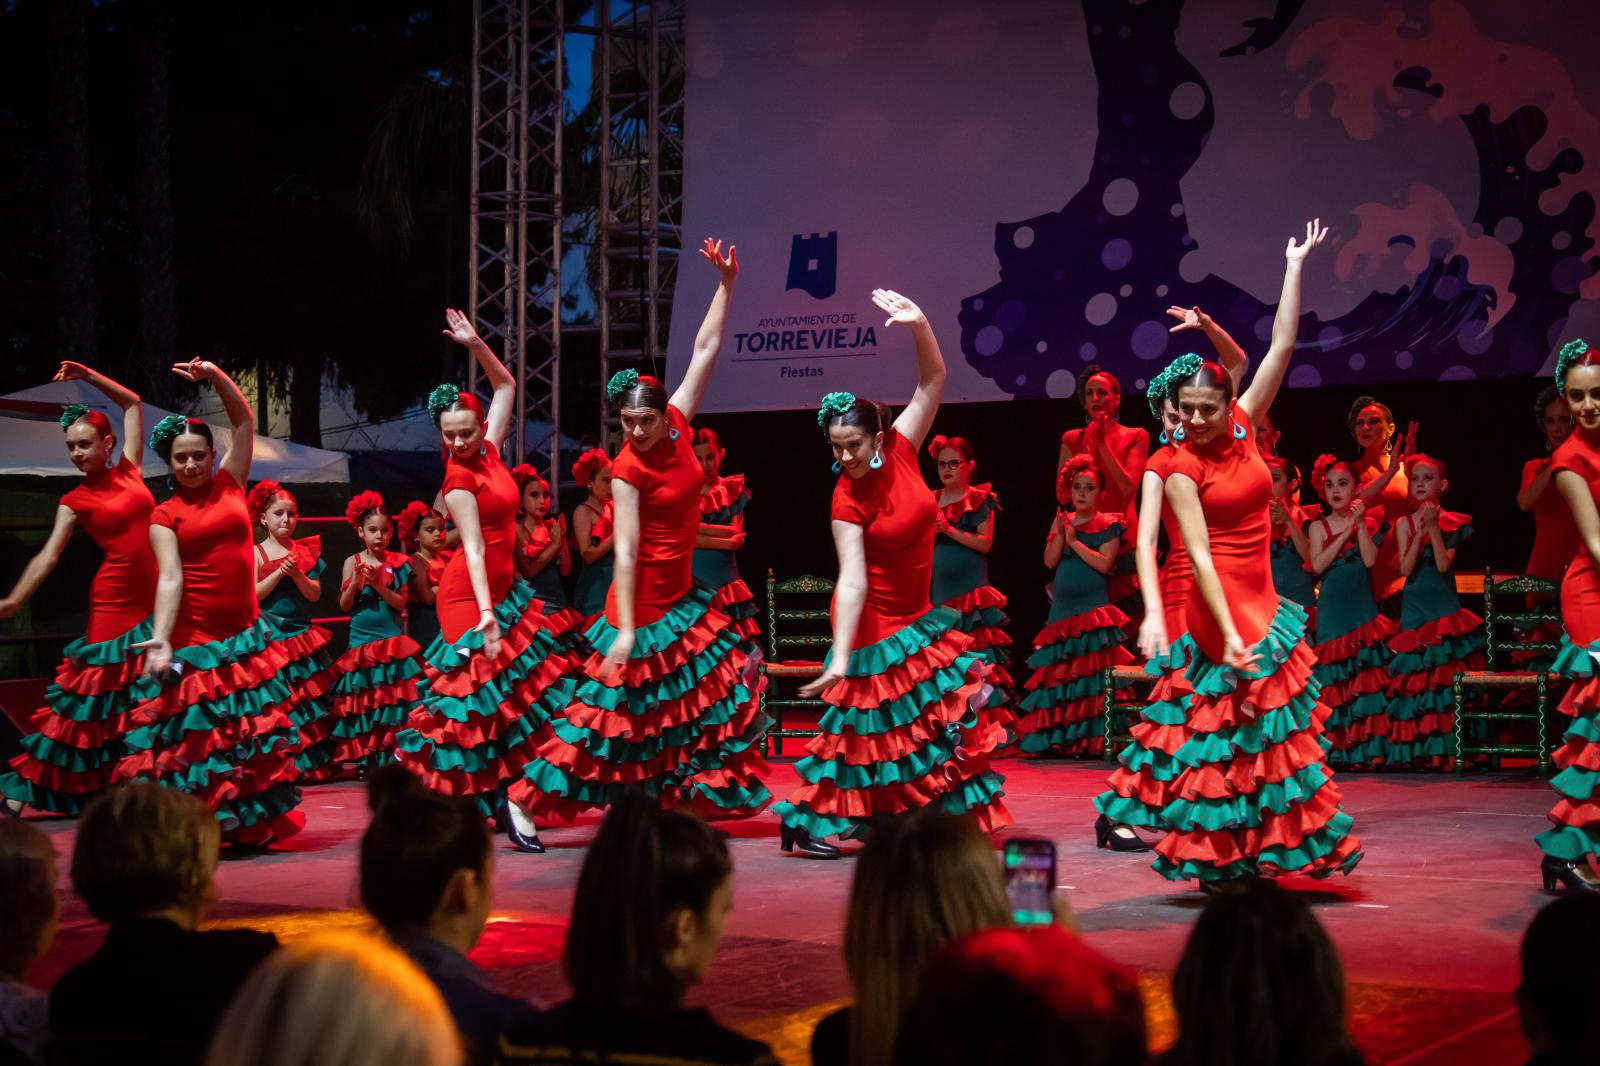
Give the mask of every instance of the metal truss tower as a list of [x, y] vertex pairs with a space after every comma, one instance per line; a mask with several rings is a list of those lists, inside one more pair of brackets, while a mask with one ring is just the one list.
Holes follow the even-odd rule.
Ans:
[[[565, 64], [563, 7], [559, 0], [474, 0], [470, 233], [470, 309], [477, 328], [517, 377], [520, 385], [511, 446], [515, 462], [535, 460], [554, 476], [559, 466], [561, 349], [562, 163]], [[549, 424], [549, 433], [529, 440], [529, 419]], [[483, 383], [474, 363], [468, 381], [479, 390]]]

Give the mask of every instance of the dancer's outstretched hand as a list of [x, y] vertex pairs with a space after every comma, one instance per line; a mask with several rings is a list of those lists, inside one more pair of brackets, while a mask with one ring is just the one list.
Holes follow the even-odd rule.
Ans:
[[1254, 669], [1259, 661], [1259, 656], [1247, 646], [1239, 635], [1235, 633], [1226, 638], [1223, 657], [1226, 665], [1238, 671], [1249, 671]]
[[90, 376], [92, 371], [85, 365], [71, 360], [62, 360], [58, 370], [51, 380], [56, 381], [87, 380]]
[[738, 275], [739, 267], [736, 255], [736, 246], [730, 243], [725, 257], [721, 253], [722, 241], [707, 237], [698, 252], [715, 266], [721, 275], [723, 283], [731, 285]]
[[209, 379], [216, 368], [214, 364], [201, 359], [195, 359], [190, 361], [175, 364], [172, 368], [173, 372], [184, 379], [193, 383], [197, 383]]
[[1308, 256], [1311, 250], [1321, 244], [1328, 234], [1328, 228], [1322, 226], [1319, 218], [1306, 223], [1306, 235], [1303, 243], [1297, 244], [1294, 238], [1290, 237], [1286, 250], [1286, 258], [1291, 262], [1302, 261]]
[[492, 611], [485, 610], [481, 613], [480, 622], [474, 627], [474, 631], [483, 634], [483, 652], [486, 657], [492, 660], [498, 658], [501, 645], [501, 634], [498, 622]]
[[173, 654], [172, 646], [169, 640], [152, 637], [148, 640], [131, 644], [132, 649], [144, 652], [144, 663], [141, 674], [146, 678], [161, 679], [170, 670]]
[[618, 629], [614, 638], [604, 657], [599, 678], [605, 684], [622, 684], [624, 668], [629, 660], [635, 643], [635, 631], [631, 629]]
[[1169, 642], [1167, 636], [1162, 612], [1146, 612], [1140, 624], [1138, 635], [1138, 646], [1141, 656], [1147, 659], [1152, 659], [1166, 651]]
[[1189, 329], [1202, 329], [1212, 324], [1212, 319], [1197, 306], [1186, 308], [1174, 305], [1169, 307], [1166, 312], [1170, 316], [1178, 320], [1178, 324], [1168, 328], [1170, 334]]
[[910, 326], [926, 322], [926, 317], [920, 308], [911, 300], [891, 290], [883, 289], [874, 289], [872, 295], [873, 303], [888, 315], [885, 326], [890, 326], [897, 323]]
[[808, 699], [815, 698], [835, 684], [844, 679], [844, 667], [840, 665], [829, 665], [822, 674], [798, 690], [798, 694], [801, 698]]
[[472, 323], [462, 311], [450, 308], [446, 308], [445, 315], [447, 328], [441, 331], [444, 336], [463, 346], [470, 346], [476, 342], [480, 342], [480, 338]]

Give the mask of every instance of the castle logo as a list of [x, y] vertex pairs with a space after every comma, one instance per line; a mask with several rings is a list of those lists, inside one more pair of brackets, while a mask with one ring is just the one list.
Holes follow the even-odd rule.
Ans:
[[808, 238], [798, 234], [793, 235], [786, 290], [799, 289], [820, 300], [833, 296], [836, 290], [837, 260], [837, 232], [833, 231], [824, 236], [813, 232]]

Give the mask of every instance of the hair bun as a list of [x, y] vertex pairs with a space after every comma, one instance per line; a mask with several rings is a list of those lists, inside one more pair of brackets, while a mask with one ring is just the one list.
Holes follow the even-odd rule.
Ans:
[[607, 396], [614, 403], [621, 399], [628, 391], [639, 384], [640, 376], [635, 369], [625, 369], [614, 374], [610, 379], [607, 385]]
[[64, 432], [74, 423], [92, 412], [89, 406], [81, 403], [73, 403], [65, 406], [59, 419], [60, 427]]
[[430, 393], [427, 400], [427, 404], [432, 420], [436, 427], [440, 425], [442, 414], [455, 404], [460, 395], [460, 389], [455, 385], [446, 383], [437, 386]]
[[829, 417], [836, 415], [841, 415], [853, 409], [857, 403], [857, 399], [853, 393], [837, 391], [825, 394], [821, 400], [817, 418], [819, 426], [825, 426]]
[[945, 448], [948, 443], [948, 438], [944, 435], [940, 434], [934, 436], [930, 441], [928, 450], [931, 457], [937, 459], [939, 453]]
[[374, 511], [382, 513], [384, 505], [382, 497], [378, 492], [371, 490], [365, 490], [351, 499], [346, 506], [345, 515], [347, 522], [358, 531], [361, 529], [365, 515]]

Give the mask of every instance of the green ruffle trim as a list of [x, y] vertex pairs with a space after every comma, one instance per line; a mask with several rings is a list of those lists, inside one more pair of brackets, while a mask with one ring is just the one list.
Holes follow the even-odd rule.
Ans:
[[1322, 764], [1316, 763], [1305, 767], [1281, 782], [1261, 782], [1254, 793], [1226, 798], [1175, 799], [1161, 811], [1161, 825], [1182, 832], [1258, 829], [1262, 824], [1264, 812], [1281, 815], [1313, 798], [1332, 776]]
[[681, 700], [697, 690], [708, 676], [720, 669], [729, 656], [741, 650], [740, 637], [729, 627], [722, 630], [706, 648], [669, 673], [637, 685], [607, 685], [595, 679], [586, 679], [578, 685], [576, 701], [610, 712], [625, 713], [635, 717], [651, 714], [660, 706]]
[[1550, 668], [1552, 672], [1568, 678], [1588, 678], [1600, 673], [1600, 665], [1596, 662], [1600, 654], [1600, 640], [1586, 647], [1577, 646], [1564, 632], [1561, 641], [1561, 646]]
[[296, 771], [301, 775], [311, 775], [321, 770], [333, 762], [334, 746], [331, 742], [324, 742], [302, 748], [295, 756]]
[[118, 738], [111, 738], [105, 746], [97, 748], [80, 748], [55, 740], [39, 732], [24, 737], [21, 742], [22, 750], [39, 763], [47, 764], [72, 773], [84, 773], [118, 761], [124, 750]]
[[796, 772], [811, 784], [830, 779], [841, 789], [860, 790], [918, 781], [937, 769], [954, 761], [960, 741], [959, 729], [977, 726], [977, 715], [970, 711], [957, 727], [946, 726], [943, 735], [931, 738], [928, 743], [898, 759], [862, 764], [852, 764], [836, 759], [823, 759], [809, 755], [796, 763]]
[[1389, 665], [1390, 672], [1397, 676], [1426, 671], [1454, 663], [1460, 663], [1472, 654], [1483, 650], [1485, 642], [1481, 629], [1469, 634], [1448, 637], [1439, 643], [1426, 646], [1414, 651], [1395, 654]]
[[236, 798], [221, 805], [216, 812], [220, 822], [231, 818], [237, 821], [240, 829], [269, 822], [291, 811], [301, 803], [302, 797], [299, 787], [287, 782], [280, 782], [257, 794]]
[[[804, 829], [815, 839], [836, 835], [844, 839], [866, 839], [875, 825], [903, 812], [886, 813], [866, 818], [838, 817], [817, 812], [807, 804], [784, 801], [774, 805], [773, 810], [785, 826]], [[1004, 793], [1003, 778], [993, 770], [965, 780], [956, 788], [940, 796], [928, 806], [944, 813], [958, 815], [986, 808], [994, 804]]]
[[1177, 866], [1164, 856], [1158, 856], [1152, 866], [1169, 881], [1196, 879], [1213, 882], [1260, 874], [1263, 867], [1292, 873], [1306, 871], [1314, 878], [1325, 878], [1336, 872], [1349, 874], [1363, 857], [1361, 852], [1355, 852], [1337, 868], [1311, 871], [1312, 864], [1336, 852], [1353, 827], [1353, 818], [1340, 810], [1322, 829], [1303, 839], [1299, 847], [1272, 846], [1265, 849], [1254, 859], [1221, 866], [1189, 860]]
[[403, 657], [370, 666], [343, 671], [337, 678], [331, 691], [338, 696], [354, 696], [377, 688], [390, 686], [414, 679], [421, 679], [424, 671], [414, 658]]
[[67, 644], [63, 652], [63, 657], [75, 664], [90, 667], [101, 667], [127, 662], [140, 654], [132, 650], [132, 645], [149, 639], [153, 634], [152, 623], [147, 619], [124, 633], [107, 641], [89, 642], [86, 637], [78, 638]]
[[1005, 629], [1010, 623], [1009, 617], [999, 607], [985, 607], [970, 611], [959, 612], [954, 628], [969, 635], [980, 628]]
[[260, 717], [270, 709], [286, 703], [292, 698], [288, 684], [273, 676], [255, 688], [236, 691], [202, 703], [189, 705], [181, 711], [156, 722], [133, 729], [125, 736], [129, 751], [147, 751], [179, 744], [187, 734], [219, 731], [240, 720]]
[[1176, 757], [1188, 766], [1229, 762], [1238, 754], [1257, 755], [1268, 748], [1285, 742], [1292, 736], [1310, 728], [1317, 702], [1314, 691], [1309, 687], [1283, 707], [1273, 709], [1244, 724], [1214, 733], [1193, 735], [1177, 752]]
[[1038, 648], [1028, 656], [1026, 661], [1029, 666], [1039, 668], [1077, 659], [1089, 653], [1119, 646], [1125, 641], [1126, 635], [1120, 627], [1106, 626], [1089, 630], [1068, 638]]
[[[939, 606], [932, 608], [912, 622], [875, 643], [852, 651], [845, 671], [846, 677], [863, 677], [881, 675], [892, 666], [902, 664], [923, 650], [935, 644], [954, 628], [959, 616], [953, 609]], [[831, 650], [824, 659], [825, 668], [831, 661]]]
[[1392, 720], [1410, 722], [1426, 714], [1444, 714], [1453, 712], [1453, 689], [1448, 686], [1441, 686], [1418, 693], [1391, 699], [1387, 704], [1386, 712]]
[[[1027, 711], [1042, 710], [1089, 698], [1103, 696], [1105, 680], [1099, 671], [1073, 680], [1064, 685], [1049, 686], [1030, 690], [1019, 704], [1020, 709]], [[1128, 687], [1132, 683], [1120, 680], [1115, 682], [1115, 687], [1119, 691]]]
[[1386, 669], [1390, 655], [1384, 643], [1376, 640], [1363, 646], [1354, 654], [1339, 660], [1318, 660], [1313, 669], [1314, 675], [1325, 687], [1346, 681], [1366, 671], [1376, 669]]
[[1453, 754], [1453, 741], [1444, 733], [1435, 733], [1419, 737], [1412, 741], [1401, 743], [1375, 737], [1373, 746], [1379, 749], [1372, 759], [1381, 759], [1393, 767], [1411, 763], [1445, 759]]
[[225, 777], [237, 773], [240, 766], [262, 756], [294, 748], [297, 740], [289, 730], [282, 730], [253, 737], [228, 748], [225, 753], [213, 753], [196, 762], [190, 763], [177, 770], [155, 770], [151, 778], [165, 785], [189, 792], [205, 791], [215, 777]]
[[1347, 728], [1364, 719], [1385, 713], [1389, 705], [1388, 697], [1381, 691], [1362, 694], [1353, 700], [1340, 704], [1328, 704], [1331, 713], [1325, 724], [1325, 729]]
[[[457, 669], [475, 654], [482, 651], [484, 644], [482, 633], [470, 629], [454, 642], [447, 642], [441, 635], [435, 638], [425, 651], [423, 659], [441, 673], [449, 673]], [[524, 615], [530, 603], [537, 599], [532, 586], [519, 577], [515, 580], [503, 600], [494, 607], [494, 614], [502, 633], [508, 632]]]
[[1258, 658], [1258, 666], [1248, 673], [1241, 673], [1223, 663], [1214, 663], [1197, 647], [1185, 676], [1196, 694], [1204, 696], [1221, 696], [1233, 692], [1242, 681], [1269, 677], [1280, 669], [1305, 637], [1306, 609], [1280, 596], [1277, 609], [1264, 636], [1250, 649]]
[[78, 816], [89, 802], [99, 794], [98, 790], [75, 794], [57, 792], [27, 780], [14, 772], [0, 773], [0, 792], [6, 799], [21, 803], [37, 811], [45, 811], [70, 816]]
[[564, 742], [585, 752], [596, 759], [612, 765], [647, 762], [664, 752], [692, 747], [708, 728], [720, 727], [735, 719], [743, 706], [747, 706], [755, 696], [743, 684], [737, 684], [728, 695], [710, 704], [699, 714], [689, 721], [664, 729], [658, 734], [635, 741], [622, 737], [605, 737], [575, 724], [568, 718], [560, 718], [553, 723], [552, 730]]
[[1026, 733], [1019, 737], [1016, 746], [1019, 751], [1025, 754], [1045, 754], [1055, 750], [1080, 746], [1103, 735], [1104, 723], [1103, 717], [1097, 716], [1075, 722], [1052, 725]]
[[408, 722], [412, 707], [406, 704], [397, 702], [354, 715], [347, 715], [336, 720], [331, 727], [330, 736], [345, 740], [352, 740], [370, 736], [380, 732], [390, 732], [400, 729]]
[[160, 691], [160, 685], [152, 679], [139, 678], [122, 690], [86, 695], [65, 690], [53, 681], [46, 689], [45, 703], [56, 717], [78, 722], [106, 722], [126, 713], [136, 706], [156, 697]]
[[[630, 654], [630, 661], [653, 657], [673, 646], [691, 629], [703, 620], [709, 611], [714, 591], [697, 582], [690, 585], [690, 589], [659, 618], [649, 624], [636, 628], [634, 645]], [[603, 655], [611, 646], [617, 631], [602, 614], [588, 629], [585, 636], [590, 646]]]
[[275, 641], [281, 642], [303, 634], [312, 628], [313, 623], [309, 614], [291, 616], [279, 615], [263, 608], [259, 617], [267, 626]]
[[1185, 632], [1182, 636], [1171, 642], [1162, 653], [1148, 660], [1145, 666], [1146, 673], [1155, 678], [1168, 673], [1186, 670], [1199, 652], [1198, 646], [1190, 633]]
[[1541, 850], [1555, 858], [1571, 862], [1583, 861], [1593, 856], [1600, 857], [1600, 826], [1592, 825], [1580, 827], [1564, 825], [1553, 827], [1538, 834], [1534, 838]]
[[[477, 775], [492, 766], [497, 766], [506, 754], [523, 745], [536, 728], [552, 720], [561, 721], [571, 701], [571, 682], [564, 681], [545, 690], [538, 701], [527, 708], [522, 717], [505, 724], [498, 736], [472, 748], [436, 743], [414, 729], [403, 730], [396, 737], [396, 747], [414, 755], [430, 750], [429, 766], [443, 772], [462, 771]], [[437, 706], [428, 704], [424, 710], [433, 710]]]
[[174, 650], [173, 657], [183, 662], [188, 670], [211, 670], [227, 664], [245, 660], [261, 653], [269, 645], [274, 643], [270, 627], [259, 616], [250, 627], [233, 636], [210, 642]]
[[975, 655], [967, 653], [958, 657], [952, 665], [934, 670], [926, 680], [914, 684], [911, 689], [889, 701], [872, 708], [848, 706], [832, 707], [819, 717], [819, 729], [825, 734], [839, 734], [848, 731], [864, 736], [882, 734], [908, 725], [922, 718], [929, 707], [968, 684], [968, 675], [978, 661]]

